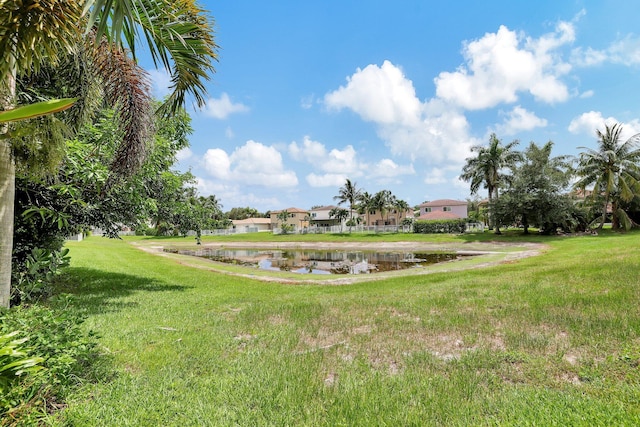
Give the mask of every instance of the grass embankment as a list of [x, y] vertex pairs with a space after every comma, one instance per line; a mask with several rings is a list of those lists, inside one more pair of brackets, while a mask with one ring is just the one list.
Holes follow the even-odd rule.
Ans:
[[99, 332], [119, 371], [113, 379], [83, 389], [62, 414], [61, 423], [83, 425], [462, 425], [640, 425], [640, 258], [637, 254], [638, 234], [566, 238], [531, 238], [551, 245], [543, 255], [484, 269], [395, 278], [346, 286], [298, 285], [267, 283], [191, 268], [135, 248], [125, 242], [95, 238], [72, 244], [71, 292], [77, 296], [74, 308], [88, 312], [87, 326]]

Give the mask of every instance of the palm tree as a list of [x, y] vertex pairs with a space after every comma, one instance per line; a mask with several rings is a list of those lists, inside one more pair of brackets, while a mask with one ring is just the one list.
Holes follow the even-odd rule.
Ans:
[[[503, 171], [508, 168], [514, 166], [522, 157], [521, 153], [517, 152], [513, 148], [518, 145], [518, 141], [514, 141], [504, 146], [494, 133], [490, 137], [489, 146], [475, 146], [471, 148], [472, 153], [477, 153], [476, 157], [467, 157], [463, 172], [460, 177], [463, 181], [470, 182], [471, 195], [476, 194], [481, 186], [487, 189], [489, 202], [490, 207], [493, 200], [499, 198], [499, 189], [501, 182], [505, 177]], [[489, 215], [490, 228], [494, 227], [492, 215]], [[496, 234], [500, 234], [499, 226], [495, 225]]]
[[409, 208], [409, 204], [404, 200], [400, 199], [396, 199], [393, 207], [396, 211], [397, 212], [396, 217], [396, 225], [400, 225], [401, 222], [404, 217], [405, 213]]
[[344, 220], [349, 216], [349, 212], [345, 209], [337, 207], [334, 208], [329, 211], [329, 218], [334, 218], [340, 222], [341, 231], [342, 233]]
[[369, 226], [369, 215], [376, 209], [373, 205], [373, 195], [372, 195], [366, 191], [362, 191], [357, 199], [358, 203], [357, 207], [359, 215], [366, 214], [366, 225]]
[[373, 206], [375, 210], [379, 210], [381, 217], [384, 220], [385, 226], [388, 219], [388, 212], [390, 208], [392, 208], [395, 198], [390, 190], [381, 190], [375, 194], [373, 198]]
[[[6, 0], [0, 18], [0, 109], [11, 110], [16, 104], [18, 81], [34, 75], [47, 68], [56, 68], [70, 53], [87, 52], [96, 71], [105, 78], [102, 85], [107, 103], [120, 106], [123, 141], [112, 167], [123, 175], [131, 173], [141, 162], [149, 133], [148, 115], [144, 114], [149, 97], [146, 80], [134, 77], [142, 75], [134, 63], [137, 36], [142, 32], [156, 64], [161, 64], [171, 72], [173, 91], [161, 107], [161, 113], [171, 114], [184, 104], [186, 93], [192, 94], [199, 106], [204, 105], [206, 92], [204, 81], [213, 69], [212, 63], [216, 58], [216, 49], [209, 21], [194, 0], [171, 1], [165, 0], [151, 2], [144, 0], [70, 0], [30, 1]], [[7, 124], [0, 127], [0, 306], [8, 307], [10, 303], [11, 259], [13, 240], [13, 206], [15, 194], [15, 162], [11, 130]], [[91, 102], [86, 96], [79, 100], [81, 104]]]
[[636, 146], [640, 141], [640, 134], [636, 134], [621, 144], [620, 137], [623, 127], [618, 123], [611, 126], [605, 125], [604, 133], [597, 129], [598, 145], [596, 150], [584, 147], [578, 147], [586, 151], [581, 154], [578, 161], [577, 172], [579, 179], [573, 186], [584, 192], [587, 186], [594, 185], [591, 197], [595, 200], [602, 197], [602, 214], [598, 230], [601, 230], [606, 220], [607, 210], [611, 202], [615, 229], [623, 221], [627, 229], [631, 223], [625, 211], [620, 208], [620, 202], [627, 202], [640, 192], [640, 149]]
[[361, 191], [357, 189], [357, 185], [355, 182], [351, 183], [350, 179], [346, 179], [344, 186], [340, 187], [338, 196], [334, 196], [334, 200], [338, 200], [338, 206], [346, 202], [349, 202], [349, 215], [350, 219], [353, 219], [353, 209], [355, 204], [358, 199]]

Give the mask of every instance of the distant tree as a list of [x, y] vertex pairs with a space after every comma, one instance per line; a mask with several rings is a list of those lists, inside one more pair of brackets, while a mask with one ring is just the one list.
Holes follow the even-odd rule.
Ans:
[[289, 214], [287, 210], [283, 210], [277, 214], [277, 218], [280, 224], [280, 228], [281, 228], [283, 234], [287, 234], [291, 231], [293, 230], [293, 225], [289, 224], [288, 222], [289, 218]]
[[360, 215], [366, 215], [366, 226], [370, 225], [370, 220], [369, 222], [370, 214], [375, 211], [374, 200], [374, 196], [366, 191], [362, 191], [359, 195], [357, 202], [358, 202], [357, 206], [357, 210]]
[[[504, 146], [495, 134], [491, 134], [488, 146], [475, 146], [471, 148], [472, 153], [477, 153], [474, 157], [467, 158], [460, 177], [463, 181], [470, 182], [470, 189], [472, 195], [477, 193], [482, 185], [488, 192], [489, 205], [491, 206], [493, 200], [499, 198], [499, 190], [500, 186], [506, 178], [504, 172], [511, 167], [521, 159], [521, 154], [513, 149], [518, 145], [518, 141], [514, 141]], [[494, 222], [490, 214], [489, 221], [490, 228], [494, 228]], [[499, 226], [495, 226], [495, 230], [496, 234], [500, 234]]]
[[342, 232], [342, 228], [345, 218], [346, 220], [349, 216], [349, 211], [345, 209], [337, 207], [330, 210], [329, 215], [330, 218], [335, 218], [340, 222], [341, 228]]
[[406, 211], [410, 208], [409, 204], [405, 201], [401, 199], [396, 199], [394, 205], [393, 204], [393, 209], [395, 209], [397, 213], [396, 220], [396, 225], [400, 225], [402, 221], [402, 220], [406, 218], [405, 215]]
[[396, 199], [390, 190], [381, 190], [373, 196], [373, 200], [372, 205], [375, 210], [379, 211], [384, 222], [386, 225], [388, 222], [388, 214], [389, 210], [393, 208], [393, 205]]
[[361, 191], [357, 189], [357, 185], [355, 182], [351, 182], [350, 179], [346, 179], [344, 186], [340, 187], [338, 196], [334, 196], [334, 200], [337, 200], [339, 205], [348, 202], [349, 204], [349, 217], [353, 219], [353, 210], [357, 200], [358, 200]]
[[598, 230], [602, 229], [605, 222], [609, 205], [611, 202], [613, 217], [613, 227], [618, 228], [622, 222], [625, 228], [630, 228], [631, 222], [629, 217], [625, 210], [621, 207], [624, 202], [630, 202], [634, 196], [640, 194], [640, 150], [638, 146], [640, 139], [640, 134], [636, 134], [623, 143], [619, 142], [623, 126], [617, 123], [611, 126], [605, 125], [604, 133], [597, 129], [598, 145], [596, 150], [584, 147], [579, 147], [586, 151], [580, 154], [577, 167], [577, 174], [580, 178], [573, 186], [585, 192], [587, 187], [593, 185], [593, 190], [590, 196], [593, 201], [600, 200], [601, 206], [601, 215]]
[[541, 147], [532, 142], [525, 151], [522, 161], [512, 167], [511, 179], [499, 198], [494, 200], [491, 209], [494, 214], [497, 225], [504, 225], [517, 224], [523, 227], [525, 235], [529, 233], [529, 227], [534, 226], [538, 227], [542, 233], [549, 234], [554, 232], [559, 228], [569, 232], [580, 223], [577, 209], [567, 193], [572, 171], [568, 156], [551, 157], [553, 143], [549, 142]]
[[242, 220], [250, 218], [258, 218], [265, 217], [257, 209], [249, 207], [234, 207], [226, 214], [229, 219], [234, 220]]

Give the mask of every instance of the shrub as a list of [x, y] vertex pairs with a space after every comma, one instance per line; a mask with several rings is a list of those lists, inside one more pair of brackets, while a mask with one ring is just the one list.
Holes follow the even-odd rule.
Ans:
[[68, 255], [69, 249], [67, 248], [56, 250], [33, 248], [22, 263], [18, 264], [14, 263], [12, 270], [12, 302], [15, 304], [32, 302], [39, 299], [50, 295], [51, 287], [53, 280], [61, 271], [60, 269], [69, 265], [70, 259]]
[[[29, 370], [33, 375], [20, 375], [5, 383], [7, 388], [0, 390], [0, 418], [6, 419], [8, 425], [35, 425], [52, 410], [57, 408], [73, 388], [88, 380], [95, 380], [104, 376], [105, 358], [100, 356], [98, 349], [97, 338], [93, 333], [84, 332], [80, 326], [85, 319], [69, 310], [57, 310], [40, 306], [25, 307], [21, 306], [0, 311], [0, 336], [5, 337], [9, 335], [12, 341], [0, 343], [0, 348], [12, 346], [16, 362], [21, 360], [24, 368], [35, 367], [37, 361], [43, 369], [36, 373], [34, 368]], [[5, 365], [6, 360], [0, 359], [0, 366]]]
[[465, 232], [467, 223], [466, 219], [453, 219], [451, 220], [419, 220], [414, 222], [414, 233], [421, 234], [434, 234], [441, 233], [460, 234]]

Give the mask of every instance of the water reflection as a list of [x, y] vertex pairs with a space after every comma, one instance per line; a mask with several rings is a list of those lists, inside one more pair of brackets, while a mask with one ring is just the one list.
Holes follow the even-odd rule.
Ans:
[[263, 270], [284, 271], [305, 274], [364, 274], [413, 268], [460, 259], [464, 256], [455, 253], [433, 252], [386, 252], [364, 251], [352, 251], [292, 250], [225, 249], [216, 249], [204, 248], [196, 250], [189, 250], [166, 248], [163, 251], [207, 258], [215, 261], [248, 266], [253, 266]]

